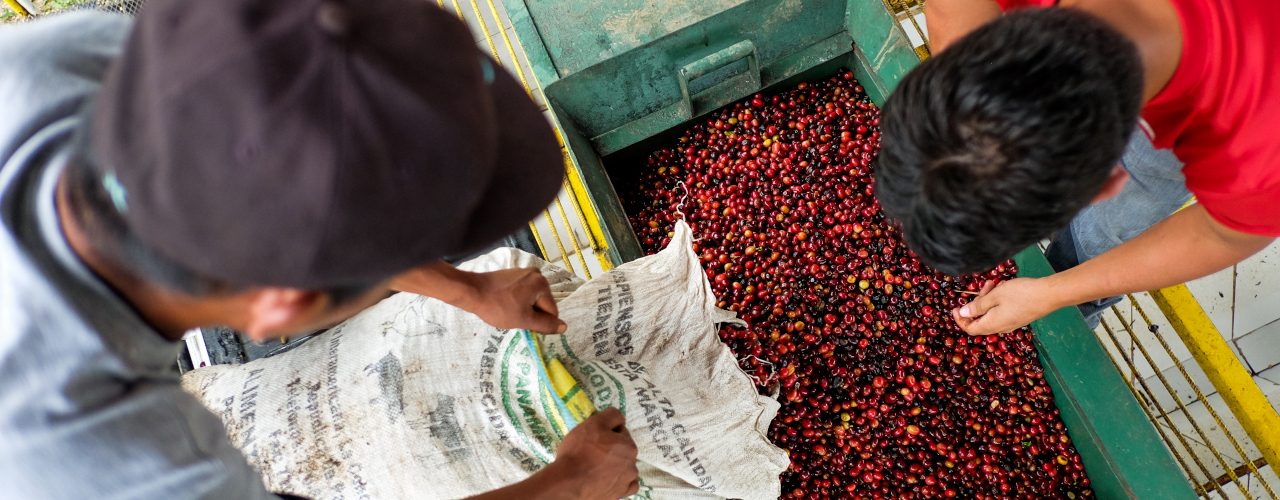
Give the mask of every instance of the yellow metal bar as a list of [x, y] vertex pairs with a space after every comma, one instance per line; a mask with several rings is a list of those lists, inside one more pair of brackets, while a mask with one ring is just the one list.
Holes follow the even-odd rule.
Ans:
[[[501, 62], [492, 37], [483, 16], [481, 14], [476, 0], [470, 0], [472, 11], [476, 18], [491, 54], [495, 62], [501, 66]], [[502, 30], [502, 26], [498, 26], [498, 30]], [[457, 5], [455, 0], [455, 6]]]
[[922, 44], [914, 49], [920, 59], [925, 61], [930, 55], [930, 51], [928, 41], [924, 31], [915, 20], [912, 11], [917, 6], [922, 8], [924, 4], [910, 1], [905, 2], [899, 1], [883, 0], [885, 7], [893, 17], [899, 28], [902, 29], [901, 23], [903, 19], [897, 16], [905, 16], [922, 40]]
[[[516, 68], [517, 75], [527, 92], [531, 92], [532, 89], [521, 67], [517, 54], [504, 26], [499, 26], [499, 31], [502, 36], [505, 45], [512, 58], [513, 63]], [[486, 0], [493, 19], [501, 24], [499, 15], [494, 4], [493, 0]]]
[[1151, 292], [1152, 297], [1235, 416], [1269, 464], [1280, 467], [1280, 416], [1267, 400], [1257, 385], [1185, 285], [1178, 285]]
[[543, 242], [543, 238], [538, 232], [538, 224], [534, 223], [534, 221], [529, 221], [529, 231], [534, 237], [534, 242], [538, 243], [538, 247], [539, 251], [543, 252], [543, 256], [550, 256], [550, 253], [547, 253], [547, 247]]
[[4, 0], [4, 3], [12, 10], [20, 16], [27, 17], [31, 15], [31, 14], [21, 3], [16, 0]]
[[567, 269], [571, 272], [577, 273], [566, 251], [558, 230], [549, 209], [544, 209], [543, 214], [547, 221], [553, 240], [556, 244], [563, 262]]
[[[491, 55], [497, 64], [502, 65], [493, 38], [476, 0], [471, 0], [470, 5], [472, 12], [475, 16]], [[583, 269], [583, 274], [587, 279], [591, 279], [591, 273], [582, 254], [582, 250], [558, 195], [555, 202], [570, 236], [574, 252], [577, 256]], [[575, 271], [549, 210], [544, 210], [543, 213], [557, 248], [564, 263], [571, 272]], [[512, 63], [516, 68], [527, 93], [531, 91], [525, 79], [514, 49], [510, 44], [508, 39], [507, 44]], [[535, 224], [530, 223], [531, 231], [543, 255], [548, 255], [540, 234]], [[465, 19], [458, 0], [452, 0], [452, 4], [458, 16]], [[490, 1], [490, 8], [495, 20], [501, 19], [497, 16], [496, 10]], [[499, 22], [498, 31], [507, 39], [505, 32]]]
[[607, 271], [613, 268], [614, 264], [607, 254], [608, 246], [605, 237], [592, 201], [588, 196], [585, 186], [576, 167], [566, 151], [565, 156], [566, 165], [570, 166], [567, 173], [568, 184], [570, 188], [571, 200], [576, 207], [575, 213], [578, 215], [579, 221], [588, 231], [592, 240], [591, 245], [594, 250], [603, 270]]
[[582, 247], [572, 226], [567, 215], [559, 195], [556, 196], [555, 203], [568, 231], [571, 243], [583, 269], [583, 273], [586, 279], [590, 280], [592, 276], [584, 256]]

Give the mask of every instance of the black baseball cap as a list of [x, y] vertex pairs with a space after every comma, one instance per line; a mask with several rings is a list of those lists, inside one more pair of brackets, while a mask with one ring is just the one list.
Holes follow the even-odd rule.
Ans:
[[546, 118], [511, 76], [480, 51], [460, 19], [423, 0], [150, 0], [141, 11], [121, 57], [113, 63], [90, 110], [89, 155], [131, 230], [146, 244], [178, 264], [210, 278], [245, 286], [288, 286], [314, 289], [375, 284], [412, 267], [479, 249], [522, 227], [553, 200], [565, 175], [561, 154]]

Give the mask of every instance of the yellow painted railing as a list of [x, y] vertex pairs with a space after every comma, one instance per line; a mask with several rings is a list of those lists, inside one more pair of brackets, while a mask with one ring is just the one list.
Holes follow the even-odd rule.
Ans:
[[12, 10], [20, 16], [25, 17], [32, 15], [25, 7], [25, 6], [16, 0], [3, 0], [6, 5]]

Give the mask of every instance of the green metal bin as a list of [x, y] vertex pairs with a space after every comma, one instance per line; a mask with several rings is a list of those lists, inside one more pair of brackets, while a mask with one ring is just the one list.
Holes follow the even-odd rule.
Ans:
[[[880, 105], [898, 82], [920, 59], [882, 0], [617, 0], [606, 2], [571, 0], [507, 0], [504, 5], [565, 141], [570, 159], [579, 171], [604, 239], [608, 259], [617, 265], [643, 255], [614, 189], [634, 181], [646, 153], [679, 134], [690, 121], [758, 91], [831, 76], [840, 68], [852, 69], [873, 100]], [[1033, 324], [1037, 349], [1061, 414], [1099, 498], [1193, 499], [1194, 492], [1100, 343], [1074, 308], [1062, 309]], [[1015, 256], [1022, 276], [1043, 276], [1052, 272], [1041, 251], [1031, 247]]]

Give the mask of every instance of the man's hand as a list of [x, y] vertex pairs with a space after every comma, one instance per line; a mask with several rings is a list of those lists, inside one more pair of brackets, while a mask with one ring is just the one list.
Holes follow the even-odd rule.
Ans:
[[952, 312], [962, 329], [971, 334], [988, 334], [1009, 331], [1028, 324], [1058, 308], [1122, 294], [1162, 288], [1195, 279], [1223, 269], [1244, 259], [1264, 248], [1275, 239], [1269, 236], [1249, 234], [1233, 230], [1218, 222], [1198, 203], [1174, 214], [1133, 239], [1073, 268], [1040, 279], [1017, 279], [992, 287], [986, 287], [973, 302]]
[[625, 427], [625, 417], [617, 409], [608, 408], [587, 419], [567, 434], [557, 450], [555, 461], [526, 480], [473, 498], [479, 500], [516, 498], [538, 500], [587, 500], [616, 499], [635, 494], [639, 489], [636, 447]]
[[476, 315], [489, 324], [499, 328], [522, 328], [544, 333], [563, 333], [567, 325], [558, 319], [558, 309], [552, 297], [549, 284], [537, 269], [512, 269], [483, 273], [473, 273], [460, 270], [446, 263], [439, 262], [419, 267], [403, 273], [391, 282], [391, 288], [435, 298]]
[[625, 427], [625, 416], [615, 408], [607, 408], [584, 421], [567, 434], [556, 452], [556, 459], [549, 467], [560, 467], [560, 473], [564, 474], [577, 484], [578, 498], [589, 499], [619, 498], [632, 495], [638, 491], [637, 448]]
[[522, 328], [544, 333], [563, 333], [568, 326], [558, 318], [558, 308], [552, 296], [548, 281], [536, 268], [521, 269], [510, 269], [484, 273], [474, 273], [472, 278], [476, 289], [474, 297], [469, 301], [465, 301], [457, 306], [478, 316], [491, 325], [500, 328]]
[[1029, 278], [1019, 278], [1001, 283], [987, 282], [973, 301], [952, 311], [953, 318], [964, 331], [972, 335], [985, 335], [1009, 332], [1025, 326], [1055, 310], [1058, 306], [1045, 288], [1041, 280]]

